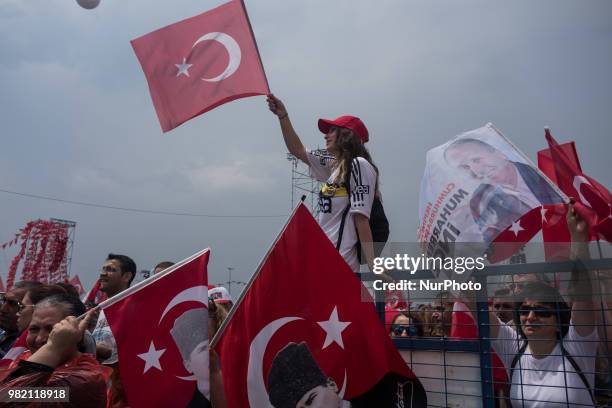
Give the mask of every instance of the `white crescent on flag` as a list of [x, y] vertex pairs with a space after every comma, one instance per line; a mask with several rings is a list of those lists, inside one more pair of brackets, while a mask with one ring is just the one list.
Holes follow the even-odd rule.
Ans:
[[228, 64], [222, 73], [215, 77], [211, 78], [200, 78], [204, 81], [211, 82], [218, 82], [225, 79], [233, 74], [239, 67], [241, 60], [241, 52], [240, 47], [234, 38], [227, 34], [222, 32], [211, 32], [202, 36], [193, 44], [192, 49], [196, 47], [200, 43], [204, 41], [211, 40], [216, 41], [225, 47], [229, 55], [229, 59]]

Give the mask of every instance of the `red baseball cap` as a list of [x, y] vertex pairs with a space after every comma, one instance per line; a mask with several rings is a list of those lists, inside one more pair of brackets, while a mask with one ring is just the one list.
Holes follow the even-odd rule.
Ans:
[[358, 117], [350, 116], [341, 116], [334, 120], [322, 119], [318, 119], [318, 128], [322, 133], [327, 134], [331, 126], [335, 126], [345, 128], [352, 130], [356, 134], [357, 134], [363, 143], [368, 142], [369, 138], [369, 134], [367, 129], [365, 125]]

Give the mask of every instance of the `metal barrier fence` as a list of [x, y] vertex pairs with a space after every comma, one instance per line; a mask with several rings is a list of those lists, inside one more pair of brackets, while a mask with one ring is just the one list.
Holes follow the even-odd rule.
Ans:
[[[569, 277], [572, 271], [583, 273], [609, 270], [604, 276], [597, 272], [593, 286], [599, 289], [612, 287], [612, 283], [602, 280], [612, 278], [612, 258], [585, 261], [549, 262], [492, 266], [473, 273], [474, 280], [482, 284], [483, 290], [473, 299], [471, 311], [477, 325], [478, 335], [472, 339], [451, 339], [448, 335], [441, 337], [408, 336], [393, 338], [403, 357], [422, 382], [428, 394], [428, 406], [433, 407], [492, 407], [543, 406], [574, 407], [585, 406], [612, 407], [612, 335], [612, 294], [610, 290], [598, 290], [590, 293], [595, 305], [595, 321], [593, 325], [599, 337], [576, 337], [575, 333], [586, 330], [573, 322], [575, 327], [570, 329], [569, 322], [565, 325], [572, 333], [572, 337], [568, 334], [559, 345], [565, 346], [553, 350], [546, 358], [539, 356], [542, 366], [523, 366], [524, 356], [517, 360], [513, 372], [507, 373], [512, 357], [523, 343], [522, 338], [494, 338], [490, 332], [500, 330], [507, 334], [507, 329], [501, 329], [497, 322], [491, 322], [489, 316], [490, 307], [489, 300], [493, 288], [502, 286], [502, 277], [554, 275], [557, 279], [550, 284], [565, 290], [572, 290]], [[432, 271], [420, 271], [412, 275], [390, 273], [397, 280], [424, 280], [435, 279]], [[533, 319], [539, 312], [546, 316], [547, 311], [536, 306], [523, 305], [520, 313]], [[385, 311], [382, 291], [375, 291], [376, 306], [381, 318], [385, 322]], [[586, 400], [584, 381], [579, 383], [580, 370], [584, 376], [593, 400]], [[543, 374], [534, 388], [522, 379]], [[553, 369], [550, 357], [557, 357], [563, 364], [562, 369]], [[510, 400], [508, 387], [517, 387], [520, 396]], [[596, 369], [586, 369], [584, 361], [595, 358]], [[504, 372], [510, 375], [509, 380], [494, 380], [494, 373], [498, 375]], [[580, 350], [592, 350], [596, 345], [598, 355], [581, 355]], [[582, 396], [574, 404], [568, 394], [579, 395], [582, 391]], [[555, 310], [557, 321], [563, 321], [560, 310]], [[572, 357], [567, 357], [563, 348], [571, 348]], [[491, 362], [498, 357], [505, 363], [495, 365]], [[526, 324], [527, 330], [541, 330], [536, 323], [532, 329]], [[554, 405], [551, 401], [557, 399], [567, 401]], [[579, 361], [578, 368], [574, 368], [572, 360]], [[375, 280], [377, 276], [369, 276], [364, 280]], [[534, 398], [525, 397], [525, 393], [538, 396]], [[580, 294], [573, 294], [573, 299], [579, 299]], [[441, 313], [449, 312], [447, 306]], [[567, 301], [568, 295], [562, 294]]]

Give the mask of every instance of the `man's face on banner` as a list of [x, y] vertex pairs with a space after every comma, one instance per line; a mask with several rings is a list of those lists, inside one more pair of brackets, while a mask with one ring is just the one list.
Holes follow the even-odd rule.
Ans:
[[488, 147], [479, 143], [469, 142], [449, 147], [446, 153], [446, 159], [452, 166], [463, 171], [476, 180], [487, 183], [494, 184], [507, 182], [513, 176], [516, 171], [513, 165], [503, 153], [492, 147]]
[[209, 341], [205, 340], [198, 344], [194, 350], [190, 354], [189, 360], [184, 362], [185, 368], [194, 375], [197, 381], [198, 390], [204, 395], [209, 395]]
[[296, 408], [339, 408], [341, 401], [337, 393], [337, 386], [331, 381], [327, 384], [318, 386], [305, 393], [304, 395], [296, 405]]

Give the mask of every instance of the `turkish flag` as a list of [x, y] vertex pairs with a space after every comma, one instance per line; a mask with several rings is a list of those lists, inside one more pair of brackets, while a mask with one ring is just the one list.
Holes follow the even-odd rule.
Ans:
[[[612, 195], [608, 189], [592, 178], [583, 173], [573, 143], [569, 145], [559, 145], [553, 137], [549, 129], [545, 129], [545, 136], [550, 149], [541, 152], [538, 156], [551, 157], [550, 161], [544, 161], [544, 171], [551, 173], [554, 168], [556, 183], [564, 193], [576, 199], [574, 206], [579, 215], [588, 223], [591, 233], [591, 239], [603, 238], [612, 243]], [[552, 166], [548, 165], [552, 161]]]
[[207, 266], [210, 250], [205, 250], [141, 282], [101, 304], [116, 341], [119, 361], [120, 373], [130, 407], [186, 407], [191, 400], [208, 396], [208, 356], [207, 307], [208, 303], [207, 288]]
[[[545, 260], [567, 260], [570, 258], [571, 244], [571, 239], [566, 220], [567, 207], [563, 204], [559, 205], [547, 206], [545, 217], [543, 217], [542, 232], [544, 243]], [[544, 149], [537, 153], [538, 166], [545, 175], [557, 185], [559, 185], [555, 163], [550, 149]], [[574, 141], [559, 145], [565, 156], [572, 166], [582, 172]]]
[[244, 97], [269, 94], [269, 88], [256, 43], [244, 5], [241, 0], [233, 0], [210, 11], [160, 29], [131, 41], [132, 46], [138, 58], [146, 77], [154, 105], [163, 131], [166, 132], [180, 125], [188, 120], [227, 102]]
[[107, 299], [107, 295], [99, 289], [101, 286], [99, 278], [92, 288], [87, 294], [83, 302], [88, 306], [100, 304], [102, 302]]
[[487, 251], [487, 257], [490, 263], [496, 263], [509, 258], [517, 253], [517, 252], [524, 244], [532, 239], [540, 230], [547, 211], [548, 205], [533, 208], [523, 215], [500, 233], [490, 245]]
[[[453, 305], [451, 333], [449, 338], [459, 340], [475, 340], [479, 339], [479, 334], [477, 325], [473, 316], [466, 304], [460, 301], [456, 301]], [[495, 351], [491, 349], [492, 374], [493, 378], [495, 395], [497, 396], [499, 391], [503, 390], [508, 382], [508, 377], [506, 369], [503, 363]]]
[[426, 398], [423, 388], [397, 351], [376, 312], [372, 299], [304, 205], [300, 204], [255, 273], [249, 284], [215, 339], [221, 365], [226, 398], [230, 407], [274, 407], [294, 406], [311, 389], [320, 386], [319, 395], [308, 397], [313, 403], [327, 393], [332, 393], [334, 401], [350, 400], [354, 406], [399, 406], [398, 397], [405, 406], [426, 406]]
[[70, 279], [68, 283], [72, 285], [77, 289], [80, 298], [81, 297], [85, 294], [85, 291], [77, 274]]

